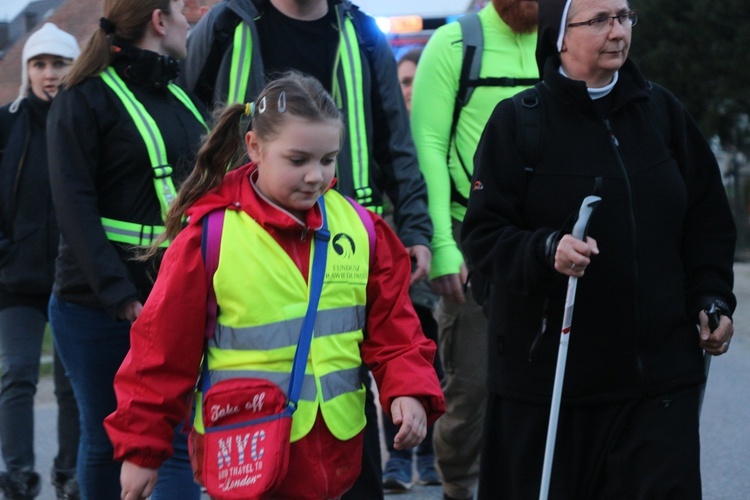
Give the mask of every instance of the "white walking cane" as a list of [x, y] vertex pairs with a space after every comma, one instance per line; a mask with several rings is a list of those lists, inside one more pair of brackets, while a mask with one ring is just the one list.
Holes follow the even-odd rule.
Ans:
[[[699, 416], [701, 416], [704, 397], [707, 385], [707, 381], [713, 356], [705, 351], [704, 356], [705, 381], [700, 390], [699, 401]], [[712, 304], [710, 308], [704, 310], [708, 318], [709, 329], [712, 333], [719, 325], [719, 312], [717, 309], [715, 304]]]
[[[539, 499], [546, 500], [548, 496], [553, 462], [561, 398], [572, 319], [578, 278], [573, 276], [569, 278], [556, 367], [545, 451], [541, 485]], [[572, 236], [580, 240], [585, 240], [589, 219], [593, 211], [602, 199], [597, 196], [588, 196], [582, 201], [577, 220], [572, 231]]]

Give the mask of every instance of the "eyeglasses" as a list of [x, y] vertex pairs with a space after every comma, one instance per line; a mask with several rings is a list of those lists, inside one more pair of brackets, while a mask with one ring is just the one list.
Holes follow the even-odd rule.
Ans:
[[637, 11], [631, 11], [613, 16], [604, 16], [580, 22], [576, 22], [567, 24], [567, 27], [589, 26], [599, 32], [609, 31], [614, 24], [615, 19], [625, 28], [631, 27], [636, 25], [638, 20], [638, 15]]

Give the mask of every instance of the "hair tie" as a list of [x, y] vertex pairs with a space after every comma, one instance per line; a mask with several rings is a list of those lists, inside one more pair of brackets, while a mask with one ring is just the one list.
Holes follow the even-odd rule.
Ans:
[[245, 116], [249, 116], [252, 114], [253, 110], [253, 104], [248, 102], [248, 103], [245, 104], [244, 114]]
[[283, 114], [286, 110], [286, 98], [285, 91], [282, 90], [279, 95], [278, 101], [277, 104], [278, 112]]
[[99, 21], [99, 25], [102, 30], [108, 35], [115, 33], [116, 29], [115, 24], [106, 18], [105, 17], [101, 17]]

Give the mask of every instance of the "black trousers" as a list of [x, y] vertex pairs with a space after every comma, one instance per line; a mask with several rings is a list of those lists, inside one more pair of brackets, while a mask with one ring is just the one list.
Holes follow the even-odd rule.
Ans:
[[364, 433], [362, 464], [362, 470], [353, 487], [342, 496], [342, 500], [383, 500], [384, 496], [382, 482], [382, 462], [377, 415], [377, 408], [374, 402], [374, 395], [370, 387], [370, 379], [368, 369], [363, 365], [360, 371], [360, 376], [366, 388], [365, 412], [366, 422]]
[[[584, 407], [562, 408], [559, 420], [549, 496], [551, 500], [650, 499], [701, 500], [698, 386], [635, 401]], [[484, 431], [478, 498], [490, 500], [507, 499], [518, 500], [539, 498], [544, 452], [549, 415], [549, 405], [537, 405], [504, 399], [496, 394], [489, 395]]]

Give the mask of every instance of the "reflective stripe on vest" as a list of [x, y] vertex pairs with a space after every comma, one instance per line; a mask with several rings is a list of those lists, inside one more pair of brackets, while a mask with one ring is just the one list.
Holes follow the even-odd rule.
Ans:
[[250, 74], [252, 54], [252, 46], [253, 42], [250, 28], [245, 22], [241, 22], [235, 30], [233, 42], [232, 60], [230, 70], [229, 86], [227, 100], [227, 104], [245, 103], [249, 78]]
[[[109, 87], [120, 100], [133, 121], [146, 146], [154, 177], [154, 185], [156, 194], [160, 204], [162, 219], [164, 221], [169, 207], [176, 197], [176, 191], [171, 178], [173, 170], [168, 163], [166, 149], [162, 135], [155, 121], [143, 105], [139, 102], [111, 65], [103, 71], [100, 75], [105, 84]], [[160, 234], [164, 232], [164, 226], [151, 226], [101, 217], [108, 240], [122, 243], [139, 245], [148, 244]], [[200, 113], [185, 92], [175, 84], [169, 83], [168, 89], [194, 116], [208, 131], [207, 125]]]
[[[279, 244], [245, 212], [228, 210], [225, 215], [219, 262], [214, 278], [219, 314], [214, 337], [207, 346], [212, 384], [229, 378], [259, 377], [271, 379], [283, 390], [287, 391], [292, 364], [309, 295], [309, 287], [296, 265]], [[325, 194], [331, 238], [324, 282], [302, 392], [292, 427], [292, 442], [300, 439], [311, 430], [319, 409], [331, 433], [341, 440], [353, 438], [364, 426], [364, 389], [359, 376], [359, 368], [362, 362], [359, 347], [362, 341], [366, 315], [366, 289], [369, 273], [369, 236], [359, 216], [348, 200], [335, 191]], [[201, 433], [202, 427], [196, 418], [196, 427]]]
[[[296, 346], [302, 324], [304, 318], [297, 318], [279, 322], [250, 327], [236, 328], [224, 325], [217, 325], [214, 340], [215, 347], [222, 349], [269, 350], [292, 346]], [[347, 331], [354, 331], [361, 328], [365, 321], [366, 311], [365, 306], [354, 306], [318, 311], [315, 324], [315, 337], [321, 337]]]

